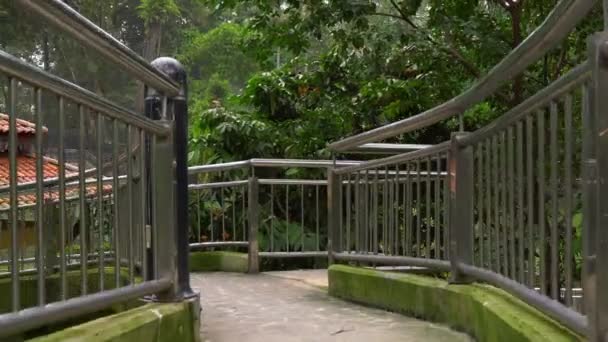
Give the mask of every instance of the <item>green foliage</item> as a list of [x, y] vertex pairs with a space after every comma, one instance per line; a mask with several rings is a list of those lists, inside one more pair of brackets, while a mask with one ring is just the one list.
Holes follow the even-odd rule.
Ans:
[[165, 22], [172, 16], [179, 16], [180, 10], [178, 6], [174, 0], [141, 0], [141, 4], [137, 7], [139, 16], [147, 23], [152, 22]]
[[184, 33], [184, 43], [181, 49], [179, 59], [188, 67], [194, 87], [195, 94], [205, 91], [205, 84], [214, 78], [226, 80], [230, 84], [233, 94], [242, 88], [252, 73], [258, 70], [258, 66], [253, 58], [247, 54], [243, 47], [243, 43], [246, 38], [247, 31], [240, 25], [232, 23], [224, 23], [219, 26], [207, 32], [195, 30], [190, 30]]
[[[270, 217], [262, 223], [262, 225], [258, 235], [260, 250], [265, 251], [270, 251], [271, 243], [272, 238], [272, 246], [274, 251], [282, 252], [289, 251], [310, 251], [316, 249], [316, 239], [315, 235], [307, 231], [306, 226], [303, 233], [300, 223], [288, 222], [284, 220]], [[274, 220], [272, 230], [270, 226], [270, 220]]]

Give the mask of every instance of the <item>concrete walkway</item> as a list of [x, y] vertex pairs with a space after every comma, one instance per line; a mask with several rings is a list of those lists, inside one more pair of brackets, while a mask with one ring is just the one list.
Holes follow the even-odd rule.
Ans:
[[326, 292], [327, 278], [325, 270], [272, 272], [257, 275], [251, 275], [231, 273], [193, 273], [191, 280], [192, 287], [201, 293], [202, 318], [201, 333], [202, 341], [217, 342], [226, 341], [230, 342], [319, 341], [443, 341], [456, 342], [473, 340], [464, 334], [455, 332], [444, 326], [354, 304], [330, 297]]

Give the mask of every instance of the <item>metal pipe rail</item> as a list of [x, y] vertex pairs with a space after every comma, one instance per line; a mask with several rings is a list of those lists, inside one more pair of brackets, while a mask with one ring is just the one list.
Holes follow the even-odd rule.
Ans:
[[371, 161], [363, 162], [358, 165], [350, 166], [334, 170], [337, 175], [342, 175], [364, 170], [370, 170], [370, 172], [376, 172], [371, 169], [376, 169], [384, 166], [402, 163], [427, 156], [448, 151], [450, 147], [450, 140], [442, 143], [426, 148], [385, 158], [372, 160]]
[[167, 96], [176, 96], [180, 94], [180, 86], [166, 75], [154, 67], [142, 57], [127, 47], [107, 32], [103, 30], [72, 8], [65, 2], [58, 0], [47, 0], [43, 1], [31, 0], [18, 0], [19, 4], [27, 8], [61, 31], [70, 35], [84, 45], [94, 50], [109, 60], [120, 66], [128, 73], [148, 86], [161, 92]]
[[459, 263], [457, 266], [463, 273], [477, 279], [502, 289], [521, 299], [526, 303], [536, 308], [581, 335], [586, 335], [588, 327], [587, 317], [573, 310], [564, 310], [563, 305], [556, 301], [551, 299], [524, 285], [494, 272], [470, 265]]
[[67, 319], [76, 315], [83, 315], [101, 310], [115, 304], [138, 298], [147, 295], [155, 294], [168, 290], [172, 285], [172, 280], [168, 279], [160, 279], [139, 284], [106, 291], [91, 295], [70, 299], [63, 302], [51, 304], [41, 307], [26, 309], [16, 313], [0, 315], [0, 338], [6, 337], [44, 325], [52, 324]]
[[497, 92], [504, 83], [518, 76], [529, 66], [537, 61], [566, 37], [571, 31], [587, 14], [598, 1], [592, 0], [561, 0], [538, 28], [499, 63], [490, 70], [488, 74], [478, 81], [467, 90], [459, 95], [431, 109], [417, 115], [331, 143], [329, 149], [336, 152], [344, 152], [358, 147], [366, 143], [376, 142], [425, 127], [451, 117], [458, 115]]
[[422, 149], [427, 148], [433, 145], [413, 144], [401, 144], [379, 143], [367, 143], [350, 150], [344, 151], [344, 153], [356, 153], [379, 154], [398, 154]]
[[[160, 136], [168, 136], [172, 131], [161, 124], [118, 105], [92, 92], [33, 66], [1, 50], [0, 51], [0, 72], [10, 77], [18, 79], [36, 87], [49, 90], [57, 95], [81, 104], [114, 119], [120, 120], [120, 122], [145, 130], [146, 132]], [[45, 3], [45, 1], [40, 1], [39, 3]]]
[[261, 159], [256, 158], [248, 160], [204, 165], [188, 167], [188, 173], [191, 175], [225, 171], [248, 168], [249, 167], [258, 167], [271, 168], [275, 167], [280, 168], [327, 168], [335, 166], [348, 166], [357, 165], [362, 162], [356, 161], [347, 161], [339, 160], [335, 161], [327, 160], [314, 160], [292, 159]]

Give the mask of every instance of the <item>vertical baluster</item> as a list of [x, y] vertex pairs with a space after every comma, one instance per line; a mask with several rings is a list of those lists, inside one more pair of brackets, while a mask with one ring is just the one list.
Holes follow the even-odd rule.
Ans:
[[498, 171], [499, 167], [498, 140], [498, 136], [494, 135], [492, 138], [493, 162], [493, 185], [492, 187], [493, 191], [494, 207], [494, 216], [495, 258], [495, 272], [500, 273], [501, 271], [501, 254], [500, 231], [500, 217], [499, 213], [500, 209], [500, 202], [499, 173]]
[[196, 198], [196, 202], [197, 222], [197, 237], [196, 239], [200, 244], [201, 240], [201, 193], [203, 192], [199, 189], [194, 191]]
[[[248, 196], [247, 192], [248, 186], [244, 185], [242, 187], [242, 202], [241, 200], [242, 208], [241, 214], [242, 228], [243, 236], [242, 241], [248, 241], [247, 232], [247, 218], [246, 201], [246, 197]], [[253, 176], [253, 171], [252, 174]]]
[[[215, 241], [214, 229], [214, 225], [213, 206], [209, 205], [209, 218], [210, 234], [209, 241]], [[243, 222], [245, 222], [245, 206], [244, 197], [243, 199], [243, 212], [242, 214], [243, 218]], [[209, 195], [210, 200], [213, 200], [213, 195], [214, 191], [211, 187], [209, 190], [210, 197]], [[245, 235], [245, 224], [243, 224], [243, 231]], [[243, 191], [243, 196], [245, 196], [244, 193]]]
[[304, 208], [304, 185], [300, 185], [301, 201], [301, 206], [300, 210], [301, 216], [301, 251], [305, 251], [304, 244], [304, 233], [305, 235], [304, 228], [304, 219], [305, 215]]
[[421, 182], [420, 165], [420, 161], [418, 158], [416, 161], [416, 211], [416, 257], [421, 257], [421, 214], [420, 212], [421, 208], [420, 204], [421, 200]]
[[390, 172], [387, 167], [386, 181], [387, 189], [387, 195], [388, 199], [387, 200], [386, 213], [388, 217], [387, 228], [387, 235], [385, 241], [385, 247], [386, 251], [385, 253], [389, 255], [392, 254], [393, 227], [393, 219], [394, 221], [393, 208], [394, 204], [393, 181], [392, 177], [390, 177]]
[[[344, 238], [347, 234], [343, 232], [346, 228], [344, 224], [344, 213], [345, 207], [344, 209], [345, 204], [344, 195], [344, 176], [339, 174], [338, 179], [338, 193], [339, 199], [338, 204], [340, 208], [338, 211], [339, 215], [339, 225], [340, 229], [338, 229], [338, 240], [340, 241], [339, 248], [340, 246], [340, 251], [344, 251]], [[326, 174], [329, 174], [329, 168], [326, 172]], [[320, 245], [317, 248], [318, 251], [320, 249]], [[319, 241], [321, 239], [319, 235], [318, 237]], [[327, 222], [329, 225], [329, 218]], [[327, 189], [328, 185], [324, 188]], [[326, 229], [328, 232], [330, 231]]]
[[118, 196], [120, 188], [119, 187], [119, 163], [118, 142], [119, 140], [118, 123], [117, 119], [112, 119], [113, 134], [112, 135], [112, 160], [113, 192], [113, 209], [114, 213], [113, 228], [113, 243], [114, 247], [115, 269], [114, 268], [115, 284], [116, 288], [120, 287], [121, 266], [119, 220], [119, 205]]
[[127, 140], [127, 180], [127, 209], [129, 213], [128, 216], [128, 237], [129, 241], [128, 246], [128, 256], [129, 260], [128, 264], [129, 270], [129, 283], [133, 284], [135, 280], [134, 248], [133, 241], [134, 241], [133, 234], [133, 230], [135, 223], [133, 213], [133, 163], [133, 154], [132, 156], [133, 146], [132, 137], [133, 135], [132, 126], [128, 125], [126, 128]]
[[81, 105], [79, 105], [79, 149], [78, 153], [79, 187], [79, 214], [80, 224], [79, 228], [80, 242], [80, 259], [81, 267], [80, 271], [81, 281], [81, 295], [86, 295], [87, 293], [88, 246], [86, 237], [88, 236], [87, 232], [88, 228], [87, 226], [86, 205], [86, 186], [85, 170], [86, 166], [85, 161], [85, 139], [86, 135], [85, 114], [85, 108]]
[[60, 267], [61, 289], [61, 300], [65, 300], [69, 297], [68, 292], [66, 267], [67, 269], [66, 250], [65, 240], [66, 242], [67, 220], [66, 213], [67, 209], [66, 204], [66, 198], [65, 189], [66, 185], [65, 176], [65, 143], [64, 139], [65, 135], [65, 105], [63, 97], [59, 97], [59, 128], [58, 132], [59, 136], [58, 159], [59, 169], [59, 198], [60, 232]]
[[236, 226], [237, 226], [236, 216], [237, 194], [237, 187], [233, 186], [232, 188], [231, 186], [231, 196], [232, 216], [231, 224], [232, 230], [232, 240], [234, 241], [238, 241]]
[[491, 198], [493, 187], [492, 181], [491, 156], [491, 149], [492, 147], [490, 139], [487, 139], [484, 144], [485, 152], [485, 193], [486, 225], [488, 240], [487, 257], [488, 255], [488, 269], [494, 269], [493, 236], [492, 208], [491, 206], [492, 198]]
[[435, 259], [440, 259], [440, 221], [440, 185], [441, 181], [440, 176], [441, 171], [440, 170], [441, 159], [440, 154], [437, 154], [435, 159], [436, 163], [435, 167], [434, 188], [433, 186], [434, 194], [434, 216], [433, 220], [434, 232], [434, 255]]
[[157, 187], [160, 182], [157, 173], [158, 168], [155, 166], [158, 158], [157, 153], [158, 149], [157, 144], [157, 135], [152, 134], [150, 144], [150, 168], [150, 173], [149, 177], [150, 181], [150, 190], [151, 196], [149, 196], [150, 202], [150, 223], [151, 227], [150, 232], [151, 232], [152, 270], [148, 270], [152, 273], [152, 278], [156, 279], [159, 275], [159, 260], [158, 256], [159, 244], [159, 233], [157, 209], [159, 201], [155, 194], [158, 194]]
[[[149, 247], [147, 242], [151, 240], [148, 237], [149, 230], [148, 225], [148, 205], [147, 187], [148, 181], [146, 163], [146, 132], [140, 128], [139, 133], [140, 168], [140, 179], [139, 183], [140, 187], [140, 196], [141, 200], [140, 205], [141, 215], [141, 253], [142, 273], [141, 273], [143, 280], [149, 279], [148, 261], [147, 250]], [[200, 205], [196, 207], [200, 217]], [[199, 243], [200, 241], [200, 219], [199, 221]], [[198, 191], [197, 194], [200, 202], [200, 191]]]
[[515, 245], [515, 220], [514, 215], [515, 211], [514, 202], [515, 185], [514, 178], [514, 141], [513, 126], [509, 126], [507, 133], [507, 139], [508, 157], [507, 162], [508, 174], [507, 178], [508, 182], [508, 202], [507, 206], [508, 214], [508, 218], [506, 222], [506, 227], [509, 233], [508, 239], [509, 257], [511, 268], [509, 274], [512, 279], [516, 279]]
[[524, 211], [523, 213], [524, 199], [523, 190], [525, 186], [523, 172], [523, 124], [522, 120], [517, 122], [516, 141], [517, 179], [517, 222], [518, 236], [517, 240], [518, 248], [518, 267], [519, 275], [518, 280], [521, 284], [525, 283], [524, 274], [524, 246], [525, 242], [524, 235]]
[[379, 212], [379, 205], [378, 201], [379, 191], [378, 187], [379, 177], [379, 170], [375, 168], [374, 173], [375, 173], [374, 178], [374, 190], [373, 188], [374, 203], [373, 232], [372, 236], [373, 242], [373, 253], [378, 255], [378, 236], [379, 232], [378, 228]]
[[105, 243], [104, 234], [104, 208], [103, 197], [104, 193], [103, 172], [103, 164], [104, 126], [103, 117], [101, 113], [97, 113], [96, 142], [96, 166], [97, 188], [97, 215], [98, 227], [97, 225], [98, 233], [98, 262], [99, 284], [99, 290], [100, 292], [104, 290], [105, 282], [105, 274], [104, 247]]
[[18, 240], [18, 223], [19, 219], [18, 210], [19, 205], [18, 200], [18, 166], [17, 155], [18, 151], [17, 128], [17, 80], [10, 77], [8, 91], [9, 127], [9, 176], [10, 186], [9, 190], [10, 202], [10, 228], [11, 232], [10, 253], [11, 287], [12, 309], [13, 313], [19, 311], [21, 306], [20, 299], [20, 289], [19, 270], [20, 266], [18, 258], [20, 254]]
[[274, 253], [274, 223], [275, 219], [274, 208], [274, 186], [272, 183], [270, 186], [270, 203], [271, 209], [270, 216], [270, 251]]
[[358, 170], [355, 177], [355, 206], [354, 204], [355, 212], [354, 211], [355, 219], [355, 250], [357, 253], [361, 252], [360, 241], [361, 222], [360, 221], [360, 173]]
[[403, 229], [404, 229], [402, 239], [402, 246], [403, 244], [402, 253], [403, 256], [409, 255], [408, 250], [409, 252], [409, 232], [410, 226], [409, 228], [408, 214], [409, 210], [408, 193], [408, 185], [410, 177], [409, 176], [409, 165], [407, 162], [404, 166], [404, 174], [405, 176], [403, 184], [403, 220], [404, 224]]
[[[220, 194], [221, 208], [220, 212], [221, 212], [222, 232], [222, 236], [221, 240], [226, 242], [226, 236], [225, 215], [225, 209], [226, 211], [225, 204], [225, 197], [224, 186], [220, 187]], [[225, 179], [224, 174], [222, 174], [222, 181], [226, 180]]]
[[396, 175], [394, 183], [394, 233], [394, 255], [399, 255], [399, 242], [401, 241], [399, 231], [400, 233], [399, 218], [399, 210], [400, 206], [399, 202], [400, 196], [399, 188], [400, 180], [400, 168], [398, 164], [396, 164]]
[[406, 191], [406, 218], [407, 224], [406, 247], [406, 256], [413, 256], [413, 249], [412, 251], [413, 244], [414, 230], [412, 217], [413, 197], [413, 190], [412, 179], [413, 169], [412, 164], [408, 163], [406, 165], [407, 170]]
[[527, 197], [527, 209], [528, 249], [528, 265], [527, 269], [528, 275], [528, 287], [533, 288], [535, 284], [535, 274], [536, 270], [535, 263], [534, 225], [534, 206], [535, 208], [534, 199], [534, 183], [533, 172], [534, 168], [533, 161], [533, 117], [529, 116], [526, 119], [526, 169], [527, 177], [526, 175], [527, 183], [526, 189]]
[[444, 237], [443, 239], [444, 257], [446, 260], [450, 259], [450, 253], [449, 242], [451, 238], [450, 233], [450, 203], [449, 174], [449, 165], [451, 156], [450, 153], [446, 153], [445, 158], [445, 170], [446, 174], [444, 177], [444, 191], [443, 195], [444, 201]]
[[572, 306], [572, 300], [573, 272], [572, 267], [573, 258], [572, 249], [572, 238], [573, 236], [572, 223], [572, 143], [573, 139], [572, 134], [572, 95], [568, 94], [565, 99], [564, 107], [565, 111], [564, 122], [564, 127], [565, 131], [564, 136], [565, 143], [564, 152], [565, 155], [564, 168], [565, 173], [563, 182], [565, 190], [565, 213], [564, 211], [566, 229], [564, 238], [565, 242], [564, 262], [565, 280], [565, 302], [567, 306]]
[[545, 158], [545, 120], [544, 113], [541, 109], [537, 114], [538, 127], [537, 125], [538, 144], [538, 181], [538, 223], [540, 247], [540, 288], [542, 294], [547, 294], [546, 279], [546, 257], [545, 206], [545, 164], [544, 166]]
[[383, 193], [382, 210], [383, 221], [382, 240], [382, 252], [386, 254], [387, 252], [387, 247], [388, 227], [389, 223], [388, 212], [389, 205], [388, 200], [389, 202], [388, 195], [388, 182], [389, 178], [388, 171], [388, 165], [384, 169]]
[[[319, 201], [319, 185], [315, 185], [315, 211], [316, 221], [315, 219], [316, 225], [316, 251], [320, 251], [320, 230], [319, 232], [320, 224]], [[342, 207], [342, 176], [339, 176], [340, 198], [340, 232], [342, 229]]]
[[550, 160], [551, 204], [551, 223], [550, 228], [551, 232], [550, 243], [551, 247], [550, 252], [550, 280], [551, 297], [556, 300], [559, 296], [559, 287], [558, 261], [559, 256], [558, 245], [558, 174], [558, 153], [557, 148], [558, 140], [557, 136], [558, 132], [557, 121], [558, 113], [557, 102], [551, 102], [550, 109]]
[[501, 233], [502, 256], [503, 264], [502, 273], [505, 277], [509, 275], [509, 266], [507, 237], [508, 221], [507, 186], [507, 147], [506, 132], [502, 132], [500, 135], [500, 161], [501, 165], [500, 170], [501, 198], [502, 218], [500, 221]]
[[430, 223], [431, 219], [431, 177], [430, 173], [431, 169], [431, 158], [427, 156], [426, 162], [426, 166], [425, 189], [426, 187], [425, 196], [425, 201], [426, 199], [425, 206], [426, 229], [425, 248], [425, 258], [430, 259], [431, 237], [431, 227]]
[[351, 216], [352, 196], [351, 198], [352, 193], [351, 186], [351, 174], [349, 173], [347, 177], [347, 191], [346, 198], [347, 196], [346, 205], [346, 251], [349, 252], [351, 251], [351, 224], [352, 220]]
[[286, 251], [289, 252], [290, 250], [290, 245], [289, 247], [290, 242], [289, 235], [289, 185], [286, 185], [285, 207], [286, 227]]
[[369, 170], [365, 170], [365, 178], [364, 191], [365, 195], [364, 202], [365, 211], [364, 214], [364, 241], [365, 251], [368, 252], [370, 251], [369, 244], [369, 234], [370, 236], [369, 227], [370, 227], [369, 222], [370, 217], [369, 208], [370, 201], [369, 198], [370, 197], [369, 192]]
[[478, 222], [479, 240], [478, 244], [479, 256], [479, 266], [483, 268], [485, 266], [484, 259], [485, 230], [483, 213], [484, 215], [483, 183], [484, 177], [483, 166], [483, 144], [478, 144], [477, 149], [477, 169], [475, 173], [475, 177], [477, 178], [477, 194], [476, 198], [477, 206]]
[[43, 148], [44, 135], [43, 126], [42, 97], [42, 91], [38, 88], [34, 88], [34, 109], [36, 133], [35, 140], [36, 172], [36, 218], [37, 240], [36, 256], [37, 266], [37, 289], [38, 305], [42, 306], [46, 303], [45, 282], [44, 258], [45, 252], [44, 215], [44, 200], [43, 183], [44, 179], [43, 158], [44, 153]]

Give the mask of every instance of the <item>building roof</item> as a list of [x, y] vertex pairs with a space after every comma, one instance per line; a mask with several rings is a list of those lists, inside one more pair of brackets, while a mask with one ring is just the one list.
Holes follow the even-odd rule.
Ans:
[[[17, 126], [17, 134], [24, 135], [34, 135], [36, 132], [36, 126], [34, 123], [21, 119], [17, 119], [16, 128]], [[0, 134], [8, 134], [9, 130], [9, 115], [0, 113]], [[48, 129], [43, 126], [42, 128], [44, 133], [48, 133]]]
[[[37, 181], [36, 176], [36, 164], [37, 156], [25, 153], [19, 150], [17, 157], [17, 184], [35, 183]], [[7, 187], [10, 183], [10, 166], [8, 153], [6, 148], [3, 149], [0, 143], [0, 187]], [[41, 156], [43, 161], [42, 166], [44, 180], [59, 178], [59, 164], [57, 160], [43, 156]], [[35, 193], [32, 189], [18, 191], [18, 208], [28, 207], [36, 204], [37, 197]], [[17, 132], [21, 137], [35, 135], [36, 131], [36, 125], [26, 120], [17, 119]], [[59, 202], [59, 192], [56, 185], [54, 186], [45, 188], [43, 197], [45, 203]], [[80, 195], [80, 189], [79, 184], [67, 185], [65, 195], [66, 200], [70, 200], [77, 199]], [[6, 135], [9, 131], [9, 116], [5, 114], [0, 113], [0, 135]], [[0, 212], [10, 208], [10, 200], [8, 191], [2, 191], [0, 194]], [[68, 177], [78, 175], [78, 167], [65, 162], [65, 176]], [[85, 196], [89, 198], [97, 195], [97, 186], [94, 182], [85, 187]], [[112, 192], [112, 185], [103, 185], [102, 191], [104, 195], [108, 194]], [[47, 133], [48, 129], [43, 126], [43, 132]], [[95, 180], [93, 177], [88, 180]]]
[[[20, 155], [17, 158], [18, 171], [17, 182], [20, 184], [36, 182], [36, 156]], [[59, 177], [59, 165], [57, 161], [51, 158], [43, 157], [43, 172], [45, 180]], [[10, 181], [10, 167], [7, 153], [0, 153], [0, 187], [9, 185]], [[18, 207], [21, 207], [36, 204], [36, 195], [34, 191], [30, 190], [18, 192]], [[59, 201], [59, 192], [56, 185], [50, 190], [45, 188], [44, 195], [45, 202], [55, 202]], [[78, 198], [79, 194], [79, 184], [74, 185], [68, 185], [66, 188], [66, 199]], [[10, 201], [8, 192], [0, 193], [0, 211], [10, 208]], [[86, 197], [91, 197], [97, 195], [97, 185], [94, 183], [86, 186]], [[66, 164], [66, 178], [78, 174], [78, 168], [70, 164]], [[103, 185], [103, 194], [111, 193], [112, 185]]]
[[[20, 184], [32, 182], [36, 182], [36, 159], [34, 156], [22, 155], [17, 155], [17, 183]], [[10, 165], [8, 155], [9, 154], [5, 152], [0, 154], [0, 186], [5, 186], [10, 184]], [[58, 177], [59, 173], [59, 166], [56, 160], [48, 158], [43, 158], [43, 178], [45, 179]], [[73, 166], [66, 168], [66, 175], [73, 175], [76, 171]]]

